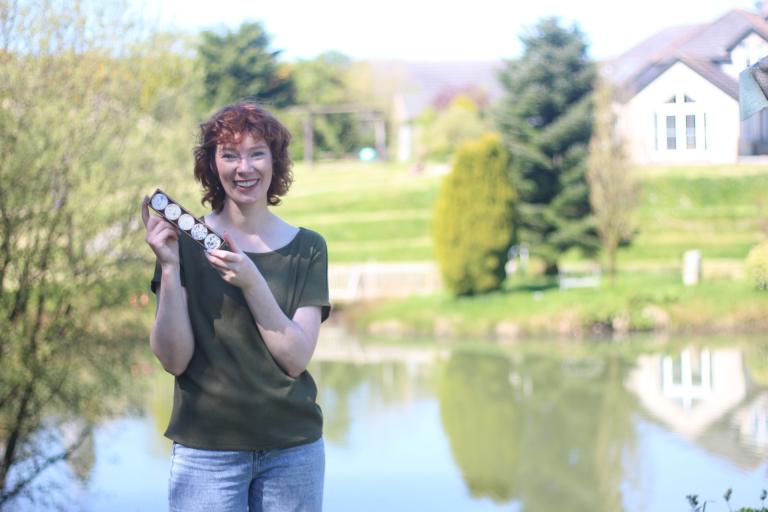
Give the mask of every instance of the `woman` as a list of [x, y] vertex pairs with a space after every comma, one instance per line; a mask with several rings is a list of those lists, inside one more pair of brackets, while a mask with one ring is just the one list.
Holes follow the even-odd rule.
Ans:
[[229, 250], [213, 250], [208, 253], [162, 218], [149, 215], [146, 197], [142, 209], [147, 241], [158, 259], [151, 287], [157, 295], [157, 311], [150, 337], [151, 348], [166, 370], [176, 376], [173, 409], [166, 436], [174, 440], [169, 495], [171, 511], [321, 511], [324, 467], [321, 411], [316, 402], [316, 385], [306, 369], [316, 346], [320, 324], [328, 317], [327, 252], [323, 238], [311, 230], [294, 227], [275, 215], [268, 207], [277, 205], [292, 183], [291, 162], [288, 152], [290, 134], [278, 120], [256, 103], [242, 102], [225, 107], [201, 125], [199, 145], [195, 148], [195, 178], [203, 185], [203, 203], [210, 203], [212, 210], [203, 220], [216, 231], [223, 234]]

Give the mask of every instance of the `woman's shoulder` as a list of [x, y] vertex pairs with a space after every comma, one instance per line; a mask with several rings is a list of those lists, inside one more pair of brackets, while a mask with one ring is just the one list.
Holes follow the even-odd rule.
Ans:
[[322, 249], [326, 249], [326, 242], [323, 236], [318, 232], [308, 228], [301, 226], [298, 229], [297, 237], [301, 237], [305, 243]]

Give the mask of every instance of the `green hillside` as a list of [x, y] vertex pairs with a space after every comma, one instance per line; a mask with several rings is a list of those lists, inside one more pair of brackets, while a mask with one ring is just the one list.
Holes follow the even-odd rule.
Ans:
[[[295, 186], [277, 211], [291, 222], [319, 230], [327, 237], [333, 262], [378, 261], [423, 261], [433, 259], [430, 230], [432, 207], [441, 177], [436, 173], [413, 174], [403, 164], [318, 163], [311, 170], [297, 165]], [[638, 266], [667, 267], [678, 265], [683, 251], [700, 248], [705, 259], [721, 259], [725, 262], [741, 262], [752, 245], [765, 237], [760, 227], [768, 225], [768, 166], [739, 165], [728, 167], [711, 166], [641, 169], [643, 188], [638, 214], [638, 234], [631, 246], [620, 251], [620, 261]]]

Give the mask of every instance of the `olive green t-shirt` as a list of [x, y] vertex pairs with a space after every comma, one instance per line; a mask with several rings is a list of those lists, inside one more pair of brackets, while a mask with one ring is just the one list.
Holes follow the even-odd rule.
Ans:
[[[180, 236], [179, 241], [181, 281], [187, 292], [188, 308], [195, 344], [193, 356], [185, 372], [176, 378], [172, 414], [165, 435], [176, 442], [195, 448], [217, 450], [253, 450], [289, 447], [315, 441], [322, 436], [322, 411], [316, 402], [317, 388], [308, 370], [294, 379], [287, 375], [278, 365], [268, 350], [240, 289], [225, 282], [207, 260], [202, 248], [186, 236]], [[316, 232], [300, 227], [297, 235], [284, 247], [268, 253], [247, 253], [265, 278], [279, 306], [290, 319], [301, 306], [321, 306], [323, 322], [330, 313], [327, 274], [327, 251], [324, 239]], [[161, 276], [158, 264], [150, 287], [155, 292]]]

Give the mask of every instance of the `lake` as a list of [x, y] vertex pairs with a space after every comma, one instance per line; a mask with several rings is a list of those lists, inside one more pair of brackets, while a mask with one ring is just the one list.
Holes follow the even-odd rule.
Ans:
[[[731, 506], [760, 506], [760, 492], [768, 483], [768, 340], [708, 338], [656, 342], [652, 340], [584, 343], [550, 341], [501, 345], [485, 341], [455, 343], [378, 341], [362, 343], [333, 328], [325, 331], [310, 371], [317, 381], [325, 419], [326, 467], [325, 510], [332, 512], [361, 511], [654, 511], [689, 510], [685, 495], [694, 494], [711, 501], [707, 511], [729, 510], [722, 494], [732, 487]], [[170, 444], [162, 435], [170, 407], [172, 379], [155, 375], [143, 414], [127, 415], [101, 425], [85, 447], [86, 456], [48, 472], [42, 482], [55, 487], [65, 511], [165, 511]], [[18, 510], [36, 510], [33, 504], [18, 502]]]

